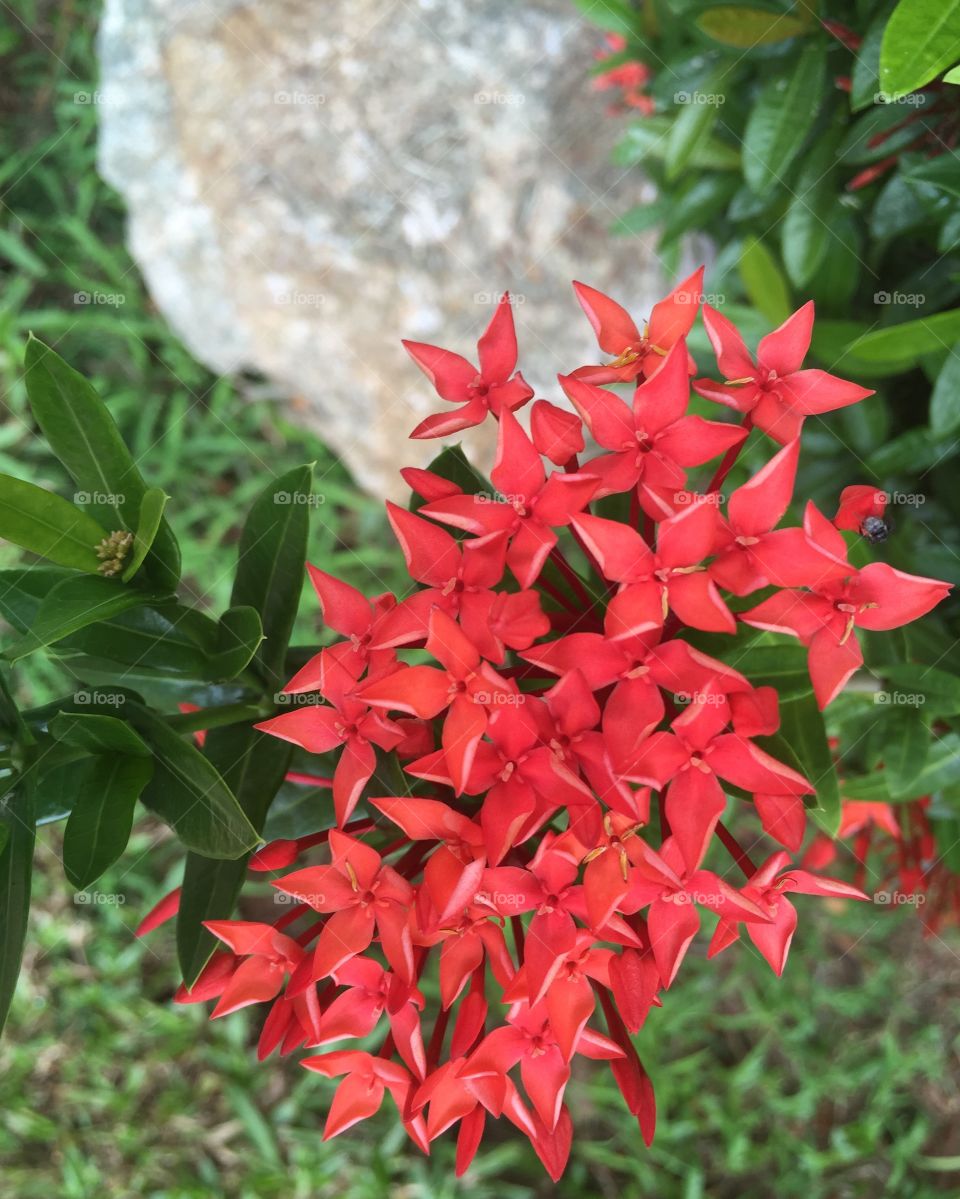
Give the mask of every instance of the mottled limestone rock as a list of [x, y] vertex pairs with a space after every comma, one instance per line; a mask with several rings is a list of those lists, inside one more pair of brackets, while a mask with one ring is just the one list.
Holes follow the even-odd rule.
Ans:
[[539, 393], [555, 397], [554, 373], [592, 355], [592, 339], [568, 285], [575, 276], [611, 292], [644, 314], [657, 288], [655, 259], [641, 241], [609, 238], [610, 221], [639, 198], [638, 175], [609, 166], [609, 146], [616, 133], [587, 81], [596, 34], [580, 24], [568, 0], [263, 0], [248, 4], [225, 0], [107, 0], [101, 35], [101, 170], [129, 204], [129, 243], [158, 305], [195, 355], [218, 371], [259, 370], [280, 393], [301, 399], [300, 410], [368, 487], [391, 489], [399, 462], [425, 461], [437, 447], [403, 444], [409, 430], [436, 402], [428, 385], [402, 351], [400, 337], [435, 341], [470, 355], [499, 289], [516, 294], [522, 370]]

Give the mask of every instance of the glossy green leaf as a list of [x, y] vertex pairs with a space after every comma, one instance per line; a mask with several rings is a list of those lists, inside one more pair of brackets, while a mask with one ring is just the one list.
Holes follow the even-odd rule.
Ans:
[[155, 763], [154, 775], [142, 796], [142, 802], [172, 827], [186, 848], [211, 858], [239, 858], [255, 846], [260, 838], [219, 772], [192, 741], [182, 738], [159, 717], [144, 707], [132, 703], [125, 706], [132, 724], [153, 748]]
[[706, 34], [722, 44], [744, 50], [780, 42], [807, 32], [808, 28], [806, 21], [801, 17], [744, 5], [723, 5], [709, 9], [697, 18], [696, 24]]
[[748, 238], [745, 242], [740, 257], [739, 270], [744, 287], [751, 302], [773, 326], [778, 326], [784, 322], [793, 310], [787, 285], [776, 261], [763, 243], [754, 238]]
[[308, 465], [291, 470], [268, 484], [251, 507], [240, 538], [237, 570], [231, 600], [232, 607], [251, 607], [259, 614], [264, 638], [255, 659], [264, 673], [268, 687], [275, 693], [286, 680], [283, 676], [285, 654], [296, 615], [304, 582], [311, 493], [312, 467]]
[[935, 436], [944, 436], [952, 433], [960, 427], [960, 342], [954, 344], [935, 382], [930, 401], [930, 427]]
[[807, 661], [807, 651], [800, 645], [784, 646], [757, 646], [744, 653], [736, 667], [750, 679], [754, 686], [772, 686], [776, 688], [781, 701], [805, 696], [812, 693], [812, 684], [810, 680]]
[[247, 606], [231, 607], [222, 615], [218, 624], [218, 648], [209, 663], [209, 677], [224, 680], [234, 679], [244, 670], [253, 658], [263, 639], [263, 630], [259, 614], [255, 608]]
[[76, 798], [64, 832], [63, 859], [65, 874], [72, 885], [82, 892], [124, 853], [131, 832], [135, 802], [152, 776], [153, 764], [149, 757], [134, 757], [119, 753], [97, 755], [76, 765]]
[[160, 488], [148, 488], [141, 501], [133, 543], [129, 558], [122, 574], [123, 581], [128, 581], [133, 578], [144, 562], [160, 529], [167, 497]]
[[681, 106], [675, 116], [668, 136], [664, 160], [667, 181], [673, 181], [680, 177], [700, 147], [709, 140], [719, 114], [719, 106], [726, 99], [719, 91], [725, 75], [721, 72], [715, 72], [706, 78], [701, 85], [691, 91], [681, 90], [674, 94]]
[[783, 262], [790, 280], [796, 288], [803, 290], [816, 275], [827, 255], [832, 238], [834, 195], [834, 161], [839, 138], [839, 129], [834, 129], [819, 136], [804, 160], [781, 227], [781, 242]]
[[139, 592], [114, 580], [95, 576], [82, 575], [66, 578], [56, 584], [41, 601], [35, 617], [25, 635], [6, 650], [4, 655], [8, 660], [15, 661], [94, 623], [114, 616], [160, 596]]
[[880, 54], [880, 83], [882, 92], [891, 100], [899, 99], [931, 82], [960, 59], [960, 0], [900, 0], [885, 27]]
[[858, 51], [853, 56], [853, 63], [850, 100], [852, 111], [857, 112], [876, 103], [879, 90], [880, 49], [888, 16], [888, 12], [882, 12], [876, 16], [868, 27]]
[[6, 840], [0, 855], [0, 964], [0, 1030], [6, 1020], [19, 973], [26, 933], [31, 891], [32, 866], [36, 832], [32, 790], [30, 782], [25, 780], [0, 801], [0, 821], [7, 829]]
[[895, 799], [908, 794], [924, 766], [930, 744], [930, 731], [922, 714], [914, 707], [899, 707], [887, 712], [884, 722], [886, 741], [884, 763], [889, 790]]
[[0, 537], [61, 566], [96, 574], [100, 564], [95, 548], [107, 535], [102, 526], [90, 516], [61, 497], [31, 483], [0, 473]]
[[113, 754], [149, 758], [152, 750], [127, 722], [114, 716], [97, 713], [62, 712], [54, 717], [49, 726], [51, 734], [60, 742], [94, 754]]
[[[215, 948], [215, 939], [203, 926], [203, 921], [230, 918], [247, 870], [247, 855], [232, 861], [213, 861], [196, 853], [189, 853], [185, 863], [177, 925], [177, 943], [180, 966], [186, 985], [191, 986]], [[280, 788], [290, 763], [292, 746], [245, 725], [212, 730], [207, 737], [204, 752], [214, 767], [219, 769], [256, 831], [262, 832], [269, 806]]]
[[622, 0], [573, 0], [575, 6], [584, 16], [589, 21], [604, 29], [624, 35], [633, 33], [638, 23], [639, 15], [630, 5]]
[[824, 50], [819, 45], [806, 48], [798, 57], [790, 75], [776, 73], [764, 86], [748, 117], [743, 140], [743, 171], [748, 184], [757, 194], [764, 194], [786, 179], [790, 167], [803, 145], [813, 125], [823, 99], [826, 68]]
[[[48, 347], [31, 336], [25, 352], [25, 379], [31, 410], [49, 444], [78, 487], [78, 499], [109, 531], [136, 530], [146, 485], [129, 451], [125, 446], [111, 414], [90, 383]], [[180, 562], [178, 544], [164, 521], [159, 528], [151, 552], [151, 576], [158, 585], [173, 590], [179, 581]]]
[[954, 67], [945, 74], [943, 78], [944, 82], [952, 85], [956, 85], [960, 84], [960, 65]]
[[[614, 153], [614, 161], [619, 165], [626, 166], [640, 164], [648, 158], [664, 160], [667, 150], [667, 141], [673, 123], [668, 116], [654, 115], [632, 125], [618, 143]], [[736, 171], [740, 166], [740, 150], [716, 137], [709, 137], [699, 143], [691, 153], [687, 163], [688, 168], [729, 171]]]
[[847, 350], [854, 358], [878, 364], [888, 363], [902, 369], [904, 362], [915, 364], [923, 354], [944, 350], [960, 340], [960, 309], [953, 309], [867, 333], [850, 343]]
[[835, 836], [839, 826], [841, 810], [839, 785], [833, 760], [828, 744], [824, 719], [812, 694], [805, 697], [789, 700], [780, 705], [781, 726], [776, 738], [779, 745], [789, 747], [800, 763], [802, 771], [816, 790], [816, 806], [810, 809], [811, 818], [830, 836]]

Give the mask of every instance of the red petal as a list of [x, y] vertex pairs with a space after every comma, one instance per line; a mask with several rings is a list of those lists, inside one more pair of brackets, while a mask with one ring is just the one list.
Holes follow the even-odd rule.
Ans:
[[[753, 360], [744, 343], [742, 336], [730, 320], [708, 304], [704, 304], [703, 309], [704, 325], [718, 361], [719, 370], [726, 379], [742, 379], [755, 377], [756, 369]], [[734, 389], [718, 389], [725, 395], [736, 396]]]
[[327, 753], [340, 744], [342, 737], [336, 726], [342, 724], [343, 717], [331, 706], [309, 705], [280, 715], [254, 725], [258, 730], [296, 745], [312, 753]]
[[651, 945], [660, 975], [667, 989], [674, 979], [684, 956], [699, 928], [700, 919], [696, 909], [683, 893], [677, 893], [679, 898], [673, 897], [669, 900], [663, 898], [654, 900], [650, 907], [647, 920]]
[[564, 391], [587, 426], [598, 445], [609, 450], [619, 451], [636, 445], [636, 420], [628, 405], [616, 395], [595, 385], [570, 376], [559, 375], [558, 379]]
[[487, 383], [501, 383], [507, 380], [515, 368], [518, 352], [513, 313], [509, 293], [504, 293], [499, 300], [492, 318], [486, 330], [479, 340], [477, 346], [482, 376]]
[[759, 341], [757, 356], [759, 364], [768, 372], [772, 371], [782, 378], [798, 371], [809, 348], [814, 320], [814, 303], [809, 301], [772, 332]]
[[539, 492], [545, 481], [545, 474], [541, 458], [534, 445], [511, 412], [505, 411], [500, 415], [497, 455], [490, 479], [510, 503], [526, 503]]
[[784, 515], [792, 497], [801, 442], [797, 438], [782, 449], [758, 472], [746, 483], [731, 494], [728, 506], [729, 520], [739, 536], [758, 536], [774, 528]]
[[371, 622], [372, 612], [370, 603], [358, 590], [308, 563], [307, 568], [310, 579], [318, 598], [325, 623], [343, 636], [360, 635], [366, 632]]
[[438, 526], [388, 501], [386, 505], [387, 514], [403, 553], [411, 577], [430, 586], [441, 587], [457, 575], [461, 561], [459, 548], [453, 536]]
[[471, 399], [470, 385], [477, 379], [477, 369], [463, 357], [450, 351], [423, 343], [403, 340], [403, 345], [412, 359], [431, 381], [440, 397], [450, 402], [466, 402]]
[[534, 403], [530, 414], [532, 438], [538, 451], [560, 467], [564, 465], [583, 450], [585, 446], [580, 419], [546, 400], [539, 400]]
[[789, 795], [771, 795], [756, 793], [754, 800], [764, 831], [791, 852], [796, 853], [801, 847], [806, 827], [806, 807], [801, 797]]
[[640, 333], [636, 325], [624, 308], [604, 294], [586, 285], [575, 281], [573, 285], [578, 299], [593, 328], [601, 349], [614, 356], [641, 340]]
[[651, 344], [666, 350], [689, 333], [702, 304], [704, 267], [701, 266], [671, 291], [665, 298], [653, 306], [649, 322], [648, 337]]
[[858, 604], [872, 606], [858, 612], [856, 619], [857, 626], [870, 630], [889, 630], [911, 622], [926, 614], [946, 597], [952, 588], [951, 584], [935, 579], [911, 575], [897, 570], [885, 563], [870, 563], [860, 571], [853, 589]]
[[811, 639], [808, 659], [809, 671], [818, 705], [822, 710], [838, 695], [854, 672], [863, 664], [862, 652], [855, 632], [851, 631], [844, 641], [831, 629], [823, 629]]

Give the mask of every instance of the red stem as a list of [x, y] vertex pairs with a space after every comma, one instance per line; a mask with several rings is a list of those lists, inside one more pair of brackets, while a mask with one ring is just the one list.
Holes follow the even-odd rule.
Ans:
[[[723, 458], [705, 494], [710, 494], [718, 492], [730, 471], [738, 459], [742, 447], [749, 438], [745, 437], [735, 445], [729, 448]], [[752, 419], [749, 412], [744, 419], [742, 427], [746, 430], [748, 435], [752, 425]]]
[[722, 822], [718, 822], [717, 833], [721, 842], [748, 879], [754, 875], [757, 869], [749, 856], [743, 848]]

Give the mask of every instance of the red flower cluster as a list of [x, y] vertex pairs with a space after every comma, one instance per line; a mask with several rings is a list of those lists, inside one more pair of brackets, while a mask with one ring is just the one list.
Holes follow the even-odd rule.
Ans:
[[[291, 901], [274, 925], [225, 920], [208, 925], [223, 944], [183, 1002], [217, 999], [214, 1016], [269, 1001], [259, 1053], [319, 1047], [303, 1064], [340, 1082], [325, 1129], [329, 1138], [374, 1113], [388, 1091], [411, 1138], [425, 1153], [433, 1139], [456, 1125], [458, 1172], [474, 1158], [487, 1118], [507, 1117], [531, 1142], [554, 1179], [564, 1170], [573, 1131], [564, 1096], [577, 1055], [607, 1062], [648, 1144], [654, 1129], [653, 1089], [630, 1039], [675, 979], [706, 910], [718, 916], [710, 952], [719, 952], [744, 932], [779, 974], [797, 922], [791, 894], [864, 898], [856, 888], [793, 866], [783, 849], [756, 866], [722, 821], [730, 788], [753, 800], [763, 828], [790, 851], [798, 849], [813, 783], [756, 743], [779, 728], [778, 693], [695, 647], [692, 630], [735, 637], [742, 624], [794, 634], [809, 645], [811, 677], [821, 706], [828, 704], [861, 661], [855, 630], [895, 628], [933, 608], [949, 587], [877, 564], [858, 570], [848, 564], [843, 536], [811, 503], [802, 527], [777, 528], [792, 498], [803, 419], [870, 394], [819, 371], [801, 369], [813, 318], [810, 304], [761, 342], [755, 363], [730, 322], [710, 309], [706, 320], [727, 383], [696, 382], [696, 391], [745, 415], [740, 425], [688, 414], [694, 365], [684, 342], [699, 308], [700, 271], [657, 306], [642, 331], [615, 301], [579, 284], [576, 291], [610, 361], [559, 378], [577, 414], [541, 399], [532, 406], [529, 435], [513, 413], [534, 394], [519, 374], [512, 309], [505, 295], [478, 347], [479, 369], [450, 351], [415, 343], [407, 349], [454, 412], [424, 420], [413, 436], [443, 435], [492, 415], [500, 425], [491, 489], [474, 494], [431, 470], [403, 472], [422, 502], [417, 512], [387, 506], [414, 588], [408, 596], [365, 596], [317, 569], [310, 572], [326, 624], [343, 639], [323, 650], [290, 681], [289, 692], [316, 692], [326, 702], [298, 707], [257, 726], [316, 754], [338, 753], [332, 784], [336, 829], [261, 849], [254, 868], [283, 870], [310, 846], [327, 841], [326, 859], [273, 880]], [[761, 470], [724, 500], [719, 490], [752, 423], [782, 444]], [[705, 861], [716, 840], [743, 874], [739, 887]], [[724, 455], [706, 492], [688, 489], [688, 471]], [[760, 603], [736, 615], [727, 601], [760, 591]], [[328, 1048], [380, 1032], [376, 1048]], [[599, 385], [633, 383], [629, 400]], [[588, 438], [601, 450], [581, 460]]]
[[627, 41], [622, 35], [605, 34], [605, 46], [595, 52], [595, 57], [602, 65], [612, 58], [617, 60], [617, 64], [606, 67], [594, 76], [593, 83], [594, 90], [618, 93], [615, 102], [608, 107], [608, 115], [618, 115], [634, 110], [645, 116], [653, 115], [656, 107], [653, 97], [645, 90], [652, 81], [651, 71], [644, 63], [627, 58]]

